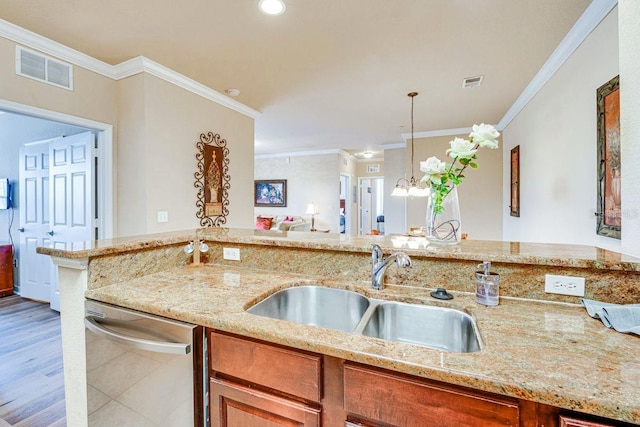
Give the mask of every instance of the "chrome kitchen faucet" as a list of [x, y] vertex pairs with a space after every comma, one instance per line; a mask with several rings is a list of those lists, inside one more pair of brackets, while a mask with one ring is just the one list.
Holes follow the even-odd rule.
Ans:
[[372, 287], [377, 290], [382, 290], [384, 287], [386, 270], [394, 260], [398, 267], [407, 268], [413, 266], [410, 258], [405, 252], [397, 252], [384, 259], [383, 253], [381, 247], [376, 244], [372, 244]]

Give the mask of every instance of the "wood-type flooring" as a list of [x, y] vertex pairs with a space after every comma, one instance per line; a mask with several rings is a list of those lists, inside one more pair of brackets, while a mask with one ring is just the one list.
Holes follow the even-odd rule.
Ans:
[[43, 427], [55, 427], [66, 426], [61, 338], [60, 333], [60, 315], [46, 304], [26, 299], [14, 295], [0, 298], [0, 427], [14, 426]]

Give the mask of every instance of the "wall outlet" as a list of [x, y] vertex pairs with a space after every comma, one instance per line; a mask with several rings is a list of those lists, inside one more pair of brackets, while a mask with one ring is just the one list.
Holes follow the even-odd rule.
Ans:
[[579, 296], [582, 297], [585, 293], [585, 279], [581, 277], [564, 276], [547, 274], [545, 277], [545, 293], [551, 293], [565, 295]]
[[240, 249], [238, 248], [223, 248], [223, 259], [227, 260], [231, 260], [240, 261]]
[[160, 223], [164, 223], [168, 222], [168, 212], [166, 211], [158, 211], [157, 214], [157, 222]]

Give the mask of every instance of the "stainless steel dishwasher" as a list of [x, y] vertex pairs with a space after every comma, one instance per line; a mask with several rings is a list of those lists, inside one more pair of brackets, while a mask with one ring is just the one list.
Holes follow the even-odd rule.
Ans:
[[203, 328], [198, 326], [92, 301], [85, 300], [85, 328], [87, 363], [88, 423], [91, 427], [106, 426], [112, 427], [141, 426], [199, 427], [207, 426], [206, 366]]

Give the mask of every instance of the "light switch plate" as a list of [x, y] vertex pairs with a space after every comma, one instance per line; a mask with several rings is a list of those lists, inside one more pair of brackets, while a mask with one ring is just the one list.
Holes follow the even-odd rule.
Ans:
[[157, 214], [157, 222], [160, 223], [164, 223], [168, 222], [168, 212], [166, 211], [158, 211]]
[[584, 297], [585, 289], [585, 279], [581, 277], [554, 275], [547, 274], [545, 277], [545, 292], [550, 293]]

